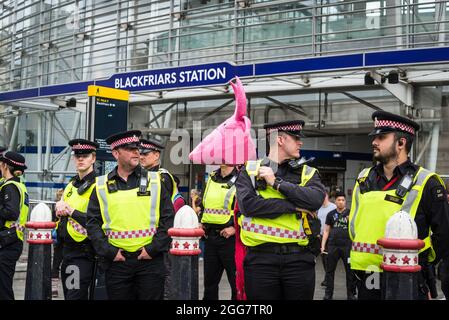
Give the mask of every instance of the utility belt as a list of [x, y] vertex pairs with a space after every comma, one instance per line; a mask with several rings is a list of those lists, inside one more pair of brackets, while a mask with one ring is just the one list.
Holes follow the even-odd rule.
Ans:
[[279, 254], [284, 255], [284, 254], [305, 253], [310, 253], [310, 250], [308, 246], [299, 246], [299, 245], [295, 243], [279, 244], [267, 243], [269, 244], [262, 244], [257, 246], [251, 247], [247, 247], [248, 252], [261, 253]]
[[3, 248], [8, 246], [20, 240], [17, 235], [16, 228], [14, 227], [12, 228], [2, 228], [2, 231], [0, 231], [0, 248]]

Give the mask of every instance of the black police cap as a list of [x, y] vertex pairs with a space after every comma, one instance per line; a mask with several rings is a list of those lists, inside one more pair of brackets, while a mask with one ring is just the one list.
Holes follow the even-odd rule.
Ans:
[[0, 156], [0, 162], [3, 162], [12, 167], [16, 170], [20, 170], [22, 171], [28, 168], [25, 164], [25, 158], [20, 154], [16, 152], [10, 151], [9, 151], [4, 154]]
[[164, 147], [161, 142], [153, 139], [140, 139], [140, 152], [144, 154], [152, 151], [156, 151], [161, 152], [164, 148]]
[[95, 152], [99, 146], [99, 144], [85, 139], [73, 139], [68, 142], [68, 143], [72, 148], [72, 154], [86, 154], [90, 153]]
[[113, 150], [117, 148], [121, 147], [140, 148], [140, 141], [139, 139], [141, 135], [141, 131], [137, 130], [131, 130], [129, 131], [121, 132], [110, 136], [106, 138], [106, 141], [108, 145], [109, 143], [111, 149]]
[[402, 132], [410, 134], [414, 136], [415, 134], [420, 128], [419, 124], [414, 121], [404, 117], [391, 113], [384, 111], [376, 111], [372, 114], [372, 118], [374, 121], [374, 130], [368, 136], [372, 136], [384, 133], [393, 132]]
[[269, 123], [264, 125], [264, 129], [266, 129], [268, 134], [276, 130], [279, 132], [284, 132], [291, 135], [299, 137], [305, 137], [302, 131], [305, 124], [306, 123], [302, 120], [295, 120], [291, 121], [285, 121], [273, 123]]

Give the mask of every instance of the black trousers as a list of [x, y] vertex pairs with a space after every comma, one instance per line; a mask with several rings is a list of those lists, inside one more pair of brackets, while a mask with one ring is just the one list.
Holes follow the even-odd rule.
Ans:
[[13, 279], [14, 277], [16, 264], [22, 252], [23, 244], [21, 240], [19, 240], [7, 246], [0, 249], [0, 300], [14, 300], [13, 283]]
[[51, 277], [54, 278], [59, 278], [60, 273], [60, 269], [63, 258], [63, 244], [58, 238], [58, 242], [54, 243], [53, 244], [53, 249], [52, 266]]
[[257, 252], [249, 250], [244, 259], [244, 268], [245, 288], [248, 300], [312, 300], [314, 295], [315, 283], [315, 256], [310, 252], [306, 251], [295, 253], [281, 254]]
[[341, 259], [344, 265], [346, 276], [346, 280], [347, 296], [350, 297], [356, 294], [356, 286], [354, 276], [350, 267], [348, 261], [350, 254], [351, 246], [337, 246], [329, 244], [328, 248], [326, 276], [326, 287], [325, 292], [326, 296], [331, 297], [333, 296], [334, 286], [334, 281], [335, 271], [339, 260]]
[[93, 274], [94, 262], [95, 262], [93, 252], [91, 252], [87, 245], [70, 245], [72, 246], [64, 245], [63, 250], [63, 259], [61, 267], [61, 276], [65, 300], [88, 300], [89, 296], [89, 292], [91, 286]]
[[164, 263], [163, 255], [161, 253], [149, 260], [137, 260], [137, 255], [133, 256], [125, 256], [126, 261], [120, 262], [112, 262], [108, 269], [105, 271], [105, 275], [107, 295], [110, 300], [162, 300], [164, 292], [164, 284], [166, 273], [166, 269]]
[[235, 275], [236, 271], [235, 260], [235, 236], [230, 237], [227, 239], [221, 236], [217, 233], [208, 233], [208, 237], [205, 241], [204, 266], [204, 300], [219, 300], [219, 285], [224, 271], [226, 271], [227, 276], [231, 289], [231, 299], [236, 300], [236, 284]]

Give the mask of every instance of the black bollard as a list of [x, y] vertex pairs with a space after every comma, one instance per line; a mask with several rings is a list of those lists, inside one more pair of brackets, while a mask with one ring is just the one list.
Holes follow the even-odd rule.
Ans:
[[190, 206], [184, 205], [176, 214], [174, 224], [174, 228], [169, 229], [168, 233], [172, 238], [172, 242], [170, 252], [173, 256], [172, 263], [172, 272], [173, 298], [176, 300], [198, 300], [199, 290], [198, 281], [198, 256], [201, 252], [199, 245], [199, 238], [204, 235], [204, 230], [198, 227], [198, 219], [194, 210]]
[[381, 267], [384, 272], [382, 283], [382, 299], [387, 300], [414, 300], [418, 299], [418, 278], [421, 267], [418, 263], [418, 252], [424, 245], [424, 241], [417, 239], [417, 229], [414, 221], [407, 212], [399, 211], [391, 217], [387, 224], [385, 238], [377, 240], [377, 244], [383, 247], [383, 260]]
[[27, 271], [25, 291], [25, 300], [51, 300], [52, 296], [51, 287], [51, 245], [53, 242], [51, 232], [56, 226], [55, 222], [52, 222], [52, 216], [50, 208], [45, 203], [40, 203], [32, 210], [30, 217], [30, 221], [26, 223], [26, 228], [29, 228], [27, 241], [29, 245]]

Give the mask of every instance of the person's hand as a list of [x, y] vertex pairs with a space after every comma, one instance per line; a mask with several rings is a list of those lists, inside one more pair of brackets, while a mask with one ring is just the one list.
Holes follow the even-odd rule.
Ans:
[[57, 217], [66, 216], [67, 214], [67, 206], [68, 206], [62, 199], [55, 204], [56, 214]]
[[220, 231], [220, 235], [227, 239], [228, 238], [234, 235], [235, 234], [235, 230], [234, 226], [229, 226], [231, 227], [224, 228], [224, 229]]
[[121, 250], [120, 248], [116, 255], [113, 261], [115, 262], [120, 261], [124, 261], [126, 260], [124, 256], [123, 256], [121, 252], [122, 252], [122, 248]]
[[260, 167], [258, 175], [259, 178], [263, 178], [267, 183], [268, 185], [273, 186], [275, 180], [275, 176], [273, 170], [269, 167], [264, 166]]
[[152, 259], [152, 257], [148, 255], [148, 254], [144, 247], [142, 247], [141, 250], [142, 250], [140, 255], [139, 255], [137, 259], [140, 260], [148, 260]]

